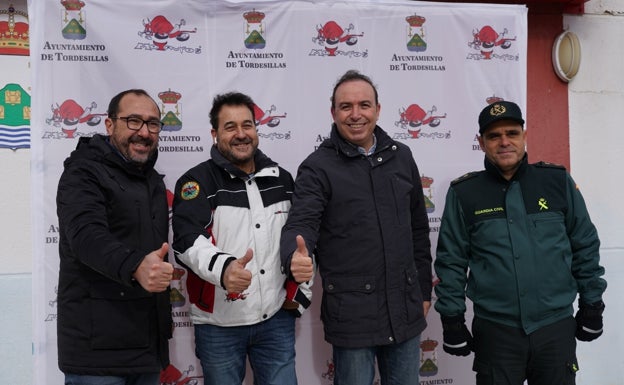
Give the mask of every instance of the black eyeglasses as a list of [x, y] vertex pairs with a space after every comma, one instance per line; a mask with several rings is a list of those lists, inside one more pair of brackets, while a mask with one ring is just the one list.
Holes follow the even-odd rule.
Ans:
[[128, 129], [135, 131], [140, 130], [145, 124], [150, 133], [159, 133], [163, 126], [163, 122], [156, 120], [144, 120], [140, 118], [136, 117], [114, 117], [110, 119], [119, 119], [125, 121]]

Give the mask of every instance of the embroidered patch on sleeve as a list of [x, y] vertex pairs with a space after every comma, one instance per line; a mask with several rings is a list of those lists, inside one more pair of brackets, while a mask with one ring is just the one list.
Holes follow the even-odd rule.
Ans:
[[189, 181], [191, 182], [186, 182], [181, 188], [181, 198], [185, 200], [190, 200], [196, 198], [199, 194], [200, 188], [197, 182], [193, 181]]

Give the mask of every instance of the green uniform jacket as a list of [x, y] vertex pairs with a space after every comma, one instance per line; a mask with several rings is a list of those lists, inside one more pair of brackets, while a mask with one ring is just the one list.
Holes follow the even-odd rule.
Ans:
[[484, 171], [470, 173], [452, 182], [447, 194], [437, 248], [437, 255], [434, 266], [440, 283], [434, 288], [438, 298], [434, 308], [443, 316], [455, 316], [465, 313], [465, 296], [473, 300], [475, 316], [506, 325], [523, 329], [527, 334], [571, 315], [577, 292], [584, 303], [600, 301], [607, 282], [601, 278], [605, 269], [599, 265], [599, 239], [595, 228], [591, 221], [582, 196], [571, 177], [563, 167], [544, 163], [528, 164], [526, 154], [521, 165], [509, 182], [503, 178], [496, 167], [486, 159]]

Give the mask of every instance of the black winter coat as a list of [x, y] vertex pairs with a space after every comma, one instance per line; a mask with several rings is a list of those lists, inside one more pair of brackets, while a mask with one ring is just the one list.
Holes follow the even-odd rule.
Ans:
[[131, 276], [144, 257], [168, 240], [168, 211], [165, 187], [162, 178], [153, 168], [157, 154], [141, 169], [125, 161], [103, 135], [96, 135], [91, 138], [81, 138], [76, 149], [64, 163], [65, 168], [59, 182], [57, 196], [57, 212], [59, 220], [60, 244], [59, 248], [60, 266], [58, 290], [58, 316], [57, 323], [59, 368], [65, 373], [96, 375], [125, 375], [161, 371], [168, 363], [168, 343], [172, 330], [171, 308], [168, 291], [156, 294], [146, 292]]
[[310, 252], [314, 250], [323, 284], [321, 311], [326, 340], [333, 345], [353, 348], [400, 343], [420, 334], [426, 326], [423, 310], [423, 300], [430, 301], [432, 288], [432, 273], [428, 217], [426, 211], [419, 171], [408, 147], [391, 139], [381, 128], [376, 127], [374, 133], [377, 139], [377, 148], [372, 156], [361, 155], [356, 148], [340, 137], [334, 124], [330, 137], [300, 165], [295, 183], [293, 202], [287, 222], [282, 231], [281, 250], [283, 269], [290, 272], [290, 259], [296, 247], [296, 235], [302, 235]]

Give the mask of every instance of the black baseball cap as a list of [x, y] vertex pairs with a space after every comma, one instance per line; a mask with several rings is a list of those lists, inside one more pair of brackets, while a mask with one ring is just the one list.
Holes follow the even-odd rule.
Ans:
[[509, 101], [500, 101], [491, 104], [484, 108], [479, 115], [479, 134], [481, 134], [493, 123], [502, 120], [511, 120], [523, 125], [525, 122], [522, 116], [522, 113], [518, 105]]

